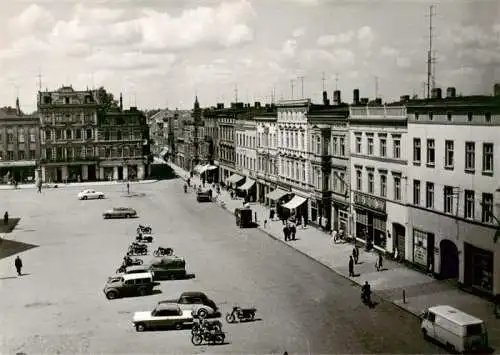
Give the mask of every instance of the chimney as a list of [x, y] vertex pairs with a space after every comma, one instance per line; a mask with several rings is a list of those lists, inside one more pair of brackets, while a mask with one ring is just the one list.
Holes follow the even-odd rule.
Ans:
[[333, 104], [336, 105], [340, 105], [341, 103], [341, 91], [339, 90], [335, 90], [333, 94]]
[[353, 92], [353, 103], [354, 105], [358, 105], [360, 103], [359, 94], [360, 96], [359, 92], [359, 89], [354, 89]]
[[402, 102], [406, 102], [410, 100], [410, 95], [403, 95], [401, 96], [400, 97], [400, 101]]
[[448, 87], [446, 91], [446, 97], [448, 98], [452, 98], [456, 97], [456, 91], [455, 87]]
[[327, 105], [328, 97], [327, 91], [323, 91], [323, 104], [326, 105]]
[[261, 108], [261, 103], [257, 101], [255, 102], [254, 103], [254, 107], [257, 108]]
[[224, 103], [217, 103], [217, 109], [224, 109]]
[[122, 93], [120, 93], [119, 103], [120, 107], [120, 111], [123, 111], [123, 100]]
[[21, 115], [21, 111], [20, 106], [19, 97], [17, 97], [16, 100], [16, 113], [19, 117]]
[[382, 99], [380, 98], [375, 98], [374, 102], [375, 102], [376, 105], [382, 105]]
[[500, 83], [496, 83], [494, 86], [494, 96], [500, 96]]
[[363, 105], [367, 105], [369, 101], [369, 98], [361, 98], [360, 100], [360, 104]]
[[436, 99], [441, 99], [442, 97], [442, 93], [440, 88], [435, 88], [431, 90], [431, 98]]

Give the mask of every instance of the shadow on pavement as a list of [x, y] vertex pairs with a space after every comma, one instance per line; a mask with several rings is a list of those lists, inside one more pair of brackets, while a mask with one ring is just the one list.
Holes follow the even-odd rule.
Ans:
[[1, 239], [0, 242], [0, 259], [2, 259], [25, 251], [34, 248], [38, 247], [40, 246], [36, 245], [20, 242], [7, 239]]
[[8, 277], [0, 277], [0, 280], [17, 279], [17, 277], [15, 276], [10, 276]]
[[8, 224], [7, 225], [3, 224], [3, 220], [1, 221], [0, 222], [0, 233], [10, 233], [16, 227], [20, 220], [20, 218], [9, 218]]

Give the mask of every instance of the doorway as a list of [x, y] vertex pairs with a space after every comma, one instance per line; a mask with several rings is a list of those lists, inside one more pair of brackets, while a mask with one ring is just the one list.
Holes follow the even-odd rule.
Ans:
[[442, 279], [458, 279], [459, 275], [459, 263], [458, 250], [455, 244], [449, 240], [445, 239], [440, 242], [440, 275]]
[[56, 168], [56, 182], [62, 182], [62, 168]]
[[398, 252], [398, 257], [402, 260], [406, 260], [405, 251], [406, 240], [405, 235], [405, 227], [402, 225], [398, 223], [393, 223], [393, 237], [395, 242], [395, 246]]
[[119, 181], [123, 180], [123, 168], [122, 166], [118, 166], [118, 179]]
[[88, 168], [88, 177], [87, 175], [88, 181], [95, 181], [96, 179], [96, 166], [94, 165], [89, 165]]

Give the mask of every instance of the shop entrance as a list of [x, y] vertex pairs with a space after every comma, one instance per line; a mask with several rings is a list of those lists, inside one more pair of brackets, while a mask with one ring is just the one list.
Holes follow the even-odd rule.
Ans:
[[445, 239], [440, 242], [440, 275], [442, 279], [457, 279], [459, 276], [459, 262], [458, 251], [456, 245], [450, 240]]
[[405, 234], [405, 227], [402, 225], [398, 223], [393, 223], [393, 236], [395, 243], [395, 248], [396, 248], [398, 252], [398, 256], [401, 260], [405, 260], [406, 259], [405, 250], [406, 241], [404, 240], [406, 239]]

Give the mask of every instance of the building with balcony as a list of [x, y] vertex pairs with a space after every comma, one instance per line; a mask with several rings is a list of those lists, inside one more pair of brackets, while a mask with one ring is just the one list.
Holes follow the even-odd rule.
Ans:
[[455, 279], [464, 286], [473, 290], [492, 295], [500, 293], [500, 246], [494, 242], [495, 232], [499, 230], [500, 200], [500, 96], [471, 96], [457, 97], [455, 88], [448, 88], [444, 98], [440, 89], [434, 89], [431, 99], [409, 100], [408, 96], [402, 98], [402, 103], [408, 107], [408, 150], [411, 154], [408, 166], [409, 207], [408, 236], [406, 259], [441, 278]]
[[233, 184], [238, 186], [238, 189], [241, 194], [250, 201], [256, 201], [257, 199], [256, 179], [257, 169], [257, 145], [256, 122], [254, 118], [254, 113], [250, 110], [244, 113], [240, 113], [235, 123], [235, 145], [236, 161], [235, 167], [236, 172], [241, 178]]
[[278, 187], [292, 195], [292, 199], [284, 204], [279, 206], [284, 209], [284, 214], [291, 214], [307, 222], [311, 213], [309, 200], [310, 196], [309, 151], [307, 114], [311, 105], [310, 99], [302, 99], [300, 100], [285, 100], [277, 103], [278, 148], [279, 159], [278, 160], [279, 173], [277, 183]]
[[41, 179], [45, 182], [80, 181], [93, 181], [104, 178], [99, 175], [97, 143], [97, 116], [99, 105], [95, 97], [95, 92], [89, 90], [77, 91], [67, 86], [54, 91], [38, 92], [37, 104], [40, 123], [41, 149]]
[[335, 91], [333, 105], [330, 105], [326, 92], [323, 93], [323, 105], [311, 105], [307, 116], [309, 140], [309, 154], [311, 195], [310, 204], [310, 222], [327, 230], [347, 230], [350, 201], [348, 197], [350, 173], [349, 154], [349, 139], [348, 124], [349, 106], [341, 102], [340, 91]]
[[392, 253], [397, 249], [400, 256], [408, 255], [407, 231], [408, 219], [406, 204], [408, 180], [407, 173], [407, 147], [406, 142], [408, 129], [406, 110], [405, 106], [389, 106], [381, 105], [381, 99], [376, 99], [369, 104], [367, 99], [357, 100], [359, 94], [355, 93], [355, 102], [350, 108], [349, 120], [350, 138], [351, 200], [353, 212], [353, 222], [350, 232], [363, 242], [372, 242], [375, 248], [385, 252]]
[[0, 183], [6, 183], [14, 181], [19, 182], [35, 182], [39, 177], [39, 171], [37, 165], [40, 155], [40, 136], [39, 127], [40, 127], [38, 115], [26, 115], [22, 113], [19, 104], [19, 98], [16, 101], [16, 108], [0, 108]]
[[[277, 113], [274, 106], [268, 105], [268, 112], [258, 114], [254, 119], [256, 124], [257, 150], [257, 177], [256, 181], [257, 189], [257, 200], [262, 203], [270, 204], [272, 201], [266, 198], [271, 191], [276, 191], [278, 175], [278, 140], [277, 117]], [[281, 197], [285, 196], [284, 192]]]

